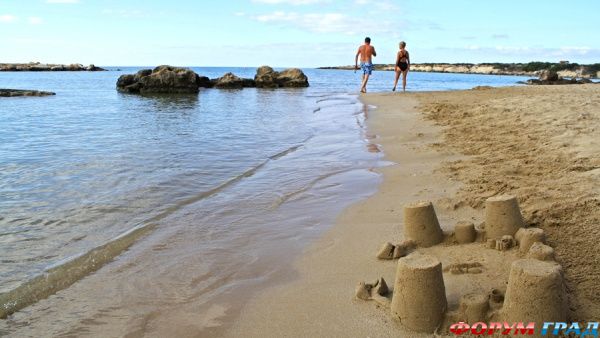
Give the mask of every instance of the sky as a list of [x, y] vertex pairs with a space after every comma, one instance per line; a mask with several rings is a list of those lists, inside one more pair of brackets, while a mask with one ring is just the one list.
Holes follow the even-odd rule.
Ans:
[[160, 64], [183, 66], [242, 66], [253, 67], [267, 64], [276, 67], [315, 67], [353, 64], [357, 47], [369, 36], [378, 53], [375, 63], [394, 63], [399, 41], [405, 40], [413, 63], [444, 62], [459, 63], [553, 61], [565, 60], [581, 63], [600, 63], [600, 0], [594, 0], [435, 0], [348, 0], [238, 0], [216, 1], [182, 0], [0, 0], [0, 62], [78, 63], [105, 66], [152, 66]]

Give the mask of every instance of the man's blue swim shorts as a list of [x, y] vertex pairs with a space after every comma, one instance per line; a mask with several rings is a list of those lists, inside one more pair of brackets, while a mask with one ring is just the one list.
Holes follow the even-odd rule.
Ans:
[[371, 75], [371, 74], [373, 70], [373, 64], [371, 63], [361, 63], [360, 65], [364, 75], [365, 74]]

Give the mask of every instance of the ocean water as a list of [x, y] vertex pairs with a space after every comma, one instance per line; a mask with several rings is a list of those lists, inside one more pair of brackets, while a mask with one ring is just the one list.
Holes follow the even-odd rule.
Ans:
[[[382, 165], [382, 154], [368, 150], [378, 140], [365, 129], [368, 108], [358, 100], [359, 72], [306, 69], [310, 88], [269, 90], [257, 89], [231, 90], [203, 89], [198, 95], [164, 96], [140, 96], [118, 93], [114, 86], [119, 75], [139, 70], [133, 67], [111, 67], [109, 72], [0, 72], [0, 88], [17, 88], [55, 91], [57, 96], [37, 98], [0, 98], [0, 309], [29, 305], [0, 323], [0, 334], [20, 336], [96, 334], [102, 336], [122, 336], [128, 333], [158, 335], [177, 327], [191, 334], [214, 334], [228, 323], [256, 290], [294, 278], [291, 261], [312, 241], [333, 223], [340, 210], [374, 192], [380, 178], [372, 169]], [[514, 85], [522, 77], [424, 73], [410, 73], [408, 90], [443, 90], [466, 89], [481, 85], [499, 86]], [[253, 77], [255, 68], [193, 68], [199, 74], [217, 78], [229, 70], [242, 77]], [[368, 87], [371, 92], [390, 90], [394, 72], [375, 72]]]

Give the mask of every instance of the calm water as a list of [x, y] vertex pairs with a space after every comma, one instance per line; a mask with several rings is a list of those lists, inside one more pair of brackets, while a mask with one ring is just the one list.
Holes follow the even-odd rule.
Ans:
[[[349, 71], [305, 69], [312, 86], [306, 89], [259, 90], [201, 90], [199, 95], [144, 97], [117, 93], [115, 83], [120, 74], [134, 72], [138, 68], [124, 68], [120, 71], [85, 73], [0, 73], [0, 88], [23, 88], [55, 91], [57, 96], [40, 98], [0, 98], [0, 292], [5, 300], [18, 301], [24, 295], [7, 296], [20, 285], [46, 272], [49, 277], [34, 285], [41, 291], [33, 298], [44, 298], [51, 288], [65, 289], [18, 312], [0, 323], [0, 334], [28, 336], [71, 334], [80, 335], [121, 336], [127, 333], [160, 335], [171, 331], [174, 324], [190, 333], [213, 334], [236, 313], [253, 290], [293, 277], [291, 259], [333, 222], [338, 211], [373, 192], [379, 179], [371, 169], [381, 164], [381, 154], [366, 151], [370, 136], [364, 128], [367, 108], [356, 97], [360, 74]], [[410, 73], [408, 90], [466, 89], [479, 85], [513, 85], [521, 77], [423, 73]], [[216, 78], [228, 70], [245, 77], [254, 77], [254, 68], [194, 68], [197, 73]], [[371, 92], [390, 90], [394, 72], [375, 72], [369, 87]], [[64, 265], [79, 256], [76, 266]]]

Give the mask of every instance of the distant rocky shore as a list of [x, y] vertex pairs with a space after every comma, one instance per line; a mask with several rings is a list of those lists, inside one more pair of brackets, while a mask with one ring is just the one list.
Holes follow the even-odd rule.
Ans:
[[55, 93], [51, 92], [32, 90], [10, 89], [0, 89], [0, 97], [8, 97], [29, 96], [48, 96], [55, 95]]
[[530, 79], [525, 82], [525, 84], [532, 85], [556, 85], [579, 84], [587, 84], [593, 82], [588, 78], [582, 78], [578, 79], [578, 78], [574, 76], [569, 79], [564, 78], [555, 71], [551, 70], [543, 70], [539, 75], [539, 79]]
[[[529, 63], [484, 63], [478, 64], [460, 63], [456, 64], [446, 63], [433, 63], [411, 64], [411, 71], [422, 72], [456, 73], [475, 74], [509, 75], [538, 77], [543, 70], [554, 70], [560, 77], [571, 78], [600, 78], [600, 64], [585, 65], [581, 65], [574, 63], [559, 63], [531, 62]], [[373, 69], [384, 71], [394, 71], [395, 65], [391, 64], [375, 64]], [[355, 67], [351, 66], [325, 67], [321, 67], [318, 69], [336, 69], [353, 70]]]
[[123, 75], [119, 77], [116, 86], [119, 91], [128, 93], [151, 94], [160, 94], [164, 93], [177, 94], [198, 93], [200, 88], [239, 89], [251, 87], [265, 88], [309, 87], [308, 77], [299, 69], [295, 68], [288, 69], [278, 72], [267, 66], [259, 67], [254, 79], [241, 78], [232, 73], [226, 73], [222, 77], [214, 79], [199, 75], [190, 69], [163, 65], [152, 69], [141, 70], [134, 74]]
[[81, 64], [45, 64], [37, 62], [33, 62], [29, 63], [0, 63], [0, 71], [105, 71], [107, 70], [96, 66], [92, 64], [85, 66]]

